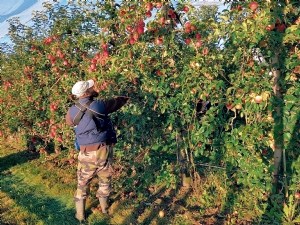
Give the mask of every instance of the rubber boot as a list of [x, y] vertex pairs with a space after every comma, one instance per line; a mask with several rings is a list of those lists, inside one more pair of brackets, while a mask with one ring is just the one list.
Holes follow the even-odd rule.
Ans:
[[100, 197], [99, 200], [100, 206], [103, 214], [107, 214], [108, 213], [108, 209], [107, 211], [108, 207], [107, 199], [109, 198], [106, 197]]
[[81, 222], [85, 221], [85, 199], [81, 199], [83, 200], [79, 200], [75, 201], [76, 212], [75, 217], [77, 219]]

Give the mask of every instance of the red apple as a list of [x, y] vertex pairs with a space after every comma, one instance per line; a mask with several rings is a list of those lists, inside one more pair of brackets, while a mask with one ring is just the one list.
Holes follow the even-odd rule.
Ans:
[[171, 17], [169, 18], [176, 19], [177, 17], [176, 12], [175, 14], [173, 10], [173, 13], [169, 15]]
[[36, 51], [37, 49], [37, 47], [33, 45], [32, 45], [30, 49], [32, 51]]
[[168, 14], [171, 18], [172, 16], [173, 15], [175, 14], [173, 10], [171, 9], [168, 10]]
[[278, 32], [284, 32], [286, 28], [286, 25], [282, 23], [278, 25], [277, 24], [276, 28]]
[[97, 68], [96, 64], [91, 64], [90, 67], [90, 69], [95, 70]]
[[207, 47], [203, 49], [202, 52], [203, 55], [207, 55], [209, 51]]
[[52, 44], [50, 43], [54, 40], [53, 39], [52, 37], [47, 37], [49, 38], [44, 39], [44, 44], [48, 44], [46, 45], [50, 44]]
[[56, 56], [60, 58], [64, 58], [64, 54], [63, 53], [60, 49], [56, 51]]
[[185, 42], [188, 46], [191, 42], [191, 38], [187, 38], [186, 40], [185, 38]]
[[50, 130], [52, 133], [56, 133], [57, 127], [56, 125], [52, 125], [50, 129]]
[[7, 89], [11, 87], [12, 85], [13, 84], [9, 81], [5, 81], [4, 84], [5, 88]]
[[63, 140], [61, 136], [59, 136], [55, 139], [59, 142], [62, 143], [63, 141]]
[[145, 21], [144, 23], [143, 19], [141, 19], [137, 22], [137, 26], [140, 27], [144, 28], [145, 26]]
[[198, 48], [202, 46], [202, 42], [198, 40], [195, 44], [196, 47]]
[[36, 141], [36, 137], [32, 137], [31, 140], [32, 143], [36, 143], [37, 139]]
[[47, 57], [50, 61], [55, 62], [56, 59], [55, 56], [54, 56], [50, 54], [48, 55], [47, 56]]
[[186, 28], [191, 28], [191, 23], [189, 21], [185, 23], [184, 26]]
[[122, 17], [125, 15], [126, 15], [127, 11], [126, 13], [126, 10], [121, 9], [119, 12], [119, 16]]
[[105, 59], [109, 57], [109, 52], [106, 50], [103, 51], [103, 56]]
[[262, 96], [259, 95], [254, 97], [256, 98], [254, 99], [257, 104], [258, 102], [258, 104], [262, 102]]
[[140, 35], [144, 33], [144, 27], [142, 26], [138, 26], [137, 29], [137, 33]]
[[132, 34], [133, 39], [137, 41], [139, 38], [139, 34], [136, 32], [134, 32], [133, 36]]
[[274, 30], [275, 26], [274, 24], [271, 24], [267, 25], [266, 29], [267, 31], [271, 31]]
[[264, 149], [262, 151], [262, 155], [266, 156], [268, 154], [268, 150]]
[[165, 19], [166, 18], [163, 17], [159, 18], [159, 23], [162, 25], [166, 24], [165, 23]]
[[155, 41], [157, 45], [162, 45], [163, 43], [163, 38], [161, 37], [156, 38], [156, 41]]
[[146, 13], [146, 17], [150, 18], [152, 15], [151, 11], [147, 11]]
[[238, 11], [242, 11], [242, 6], [240, 5], [238, 5], [234, 7], [231, 7], [231, 11], [237, 10]]
[[188, 6], [184, 6], [183, 9], [183, 11], [187, 13], [189, 11], [189, 7]]
[[53, 104], [50, 104], [50, 111], [54, 112], [55, 111], [59, 108], [58, 107], [55, 103], [51, 103]]
[[51, 38], [54, 40], [58, 40], [59, 38], [59, 36], [57, 35], [53, 35]]
[[58, 126], [55, 125], [51, 126], [50, 132], [51, 131], [52, 133], [56, 133], [57, 127]]
[[231, 103], [227, 103], [226, 106], [227, 110], [229, 110], [233, 108], [233, 104]]
[[120, 21], [122, 23], [124, 23], [126, 21], [124, 17], [123, 19], [121, 16]]
[[157, 69], [156, 74], [159, 76], [163, 75], [163, 74], [159, 69], [158, 71]]
[[28, 73], [32, 72], [33, 69], [29, 66], [25, 66], [23, 70], [24, 73]]
[[295, 195], [295, 199], [298, 199], [299, 201], [300, 197], [300, 192], [296, 192]]
[[52, 69], [53, 72], [58, 73], [60, 71], [59, 67], [58, 67], [53, 64], [52, 63], [53, 68]]
[[92, 64], [96, 64], [98, 59], [100, 58], [96, 56], [92, 59], [91, 58], [91, 62]]
[[131, 33], [135, 30], [134, 29], [133, 27], [129, 25], [129, 26], [126, 27], [126, 30]]
[[146, 4], [146, 9], [147, 11], [151, 11], [153, 8], [153, 4], [150, 2]]
[[132, 46], [136, 41], [137, 40], [133, 37], [132, 36], [129, 40], [129, 42]]
[[195, 25], [191, 25], [191, 29], [190, 27], [191, 31], [195, 31], [197, 29]]
[[198, 33], [195, 35], [197, 40], [201, 39], [201, 34]]
[[64, 60], [63, 63], [64, 66], [69, 66], [69, 64], [68, 60]]
[[189, 33], [192, 31], [190, 27], [188, 27], [184, 29], [184, 32], [188, 34]]
[[249, 4], [249, 8], [253, 11], [257, 11], [255, 10], [258, 8], [259, 4], [256, 2], [254, 1]]
[[108, 44], [107, 43], [103, 43], [102, 46], [102, 50], [107, 51], [108, 48]]

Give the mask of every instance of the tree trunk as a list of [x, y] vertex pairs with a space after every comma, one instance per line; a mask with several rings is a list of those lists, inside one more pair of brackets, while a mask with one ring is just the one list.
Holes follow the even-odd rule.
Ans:
[[188, 161], [188, 156], [184, 150], [182, 149], [180, 150], [179, 151], [179, 156], [178, 154], [180, 168], [181, 176], [181, 182], [183, 187], [188, 188], [191, 186], [192, 179], [191, 179], [188, 167], [189, 159]]
[[282, 157], [286, 157], [282, 154], [284, 153], [283, 134], [283, 101], [282, 90], [280, 82], [281, 78], [281, 73], [279, 69], [277, 69], [279, 64], [279, 58], [278, 53], [273, 59], [273, 71], [272, 69], [273, 77], [273, 90], [275, 98], [275, 102], [274, 111], [275, 111], [274, 118], [275, 123], [274, 126], [274, 163], [273, 182], [275, 186], [278, 184], [278, 178], [280, 171], [281, 167]]

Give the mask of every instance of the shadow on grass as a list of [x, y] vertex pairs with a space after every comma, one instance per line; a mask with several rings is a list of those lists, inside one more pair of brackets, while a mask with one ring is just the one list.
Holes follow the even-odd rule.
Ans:
[[40, 154], [36, 153], [31, 153], [27, 151], [23, 150], [25, 151], [22, 151], [5, 156], [0, 158], [0, 173], [1, 173], [17, 165], [22, 164], [27, 162], [38, 158]]
[[[140, 224], [144, 225], [153, 224], [169, 224], [174, 219], [176, 215], [184, 214], [186, 210], [190, 210], [186, 203], [187, 198], [190, 196], [192, 189], [184, 189], [186, 190], [178, 189], [167, 189], [164, 187], [157, 191], [157, 192], [150, 195], [143, 201], [141, 201], [135, 206], [130, 215], [125, 218], [122, 224]], [[131, 205], [130, 201], [135, 201], [133, 200], [127, 200]]]
[[[39, 157], [39, 153], [32, 153], [24, 150], [19, 152], [8, 155], [0, 158], [0, 183], [1, 191], [3, 192], [16, 203], [16, 205], [21, 207], [25, 211], [26, 211], [32, 215], [32, 217], [23, 219], [27, 221], [21, 221], [27, 224], [37, 224], [37, 222], [43, 221], [43, 223], [49, 225], [54, 224], [52, 225], [62, 224], [71, 225], [78, 224], [74, 216], [74, 209], [69, 209], [65, 207], [62, 203], [57, 200], [53, 198], [48, 197], [41, 191], [35, 186], [31, 186], [23, 182], [22, 179], [15, 176], [11, 174], [10, 169], [15, 166], [26, 163]], [[7, 221], [11, 224], [15, 223], [12, 221]], [[1, 225], [3, 221], [0, 220]]]
[[[193, 189], [181, 188], [177, 185], [176, 188], [168, 188], [164, 185], [159, 185], [154, 182], [160, 170], [160, 165], [157, 163], [149, 165], [141, 163], [138, 160], [130, 165], [133, 167], [124, 171], [123, 176], [119, 181], [115, 180], [116, 191], [110, 196], [110, 205], [109, 212], [113, 217], [109, 220], [111, 224], [169, 224], [178, 214], [183, 214], [188, 210], [194, 211], [198, 209], [190, 209], [187, 203], [187, 199], [190, 195]], [[152, 151], [147, 154], [155, 156], [157, 160], [171, 160], [172, 155], [165, 152], [160, 152]], [[138, 193], [144, 193], [141, 195]]]
[[65, 207], [62, 203], [57, 200], [53, 198], [47, 197], [42, 191], [37, 191], [37, 187], [33, 186], [30, 186], [22, 181], [22, 179], [16, 177], [10, 174], [4, 175], [0, 175], [1, 179], [0, 181], [1, 191], [6, 193], [10, 198], [14, 200], [17, 205], [23, 207], [21, 208], [33, 215], [33, 217], [25, 221], [28, 224], [35, 224], [39, 221], [43, 221], [44, 224], [51, 225], [63, 224], [68, 225], [73, 225], [78, 223], [74, 217], [74, 209], [69, 209]]

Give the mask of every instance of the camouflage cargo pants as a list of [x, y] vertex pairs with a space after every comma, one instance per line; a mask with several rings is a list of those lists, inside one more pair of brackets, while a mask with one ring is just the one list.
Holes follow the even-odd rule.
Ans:
[[89, 185], [92, 179], [97, 175], [99, 180], [99, 185], [96, 196], [99, 197], [108, 197], [111, 191], [111, 184], [112, 168], [111, 164], [112, 160], [112, 146], [108, 145], [104, 145], [95, 151], [85, 152], [80, 151], [78, 158], [77, 179], [77, 189], [75, 195], [75, 200], [86, 199], [88, 195], [89, 189]]

